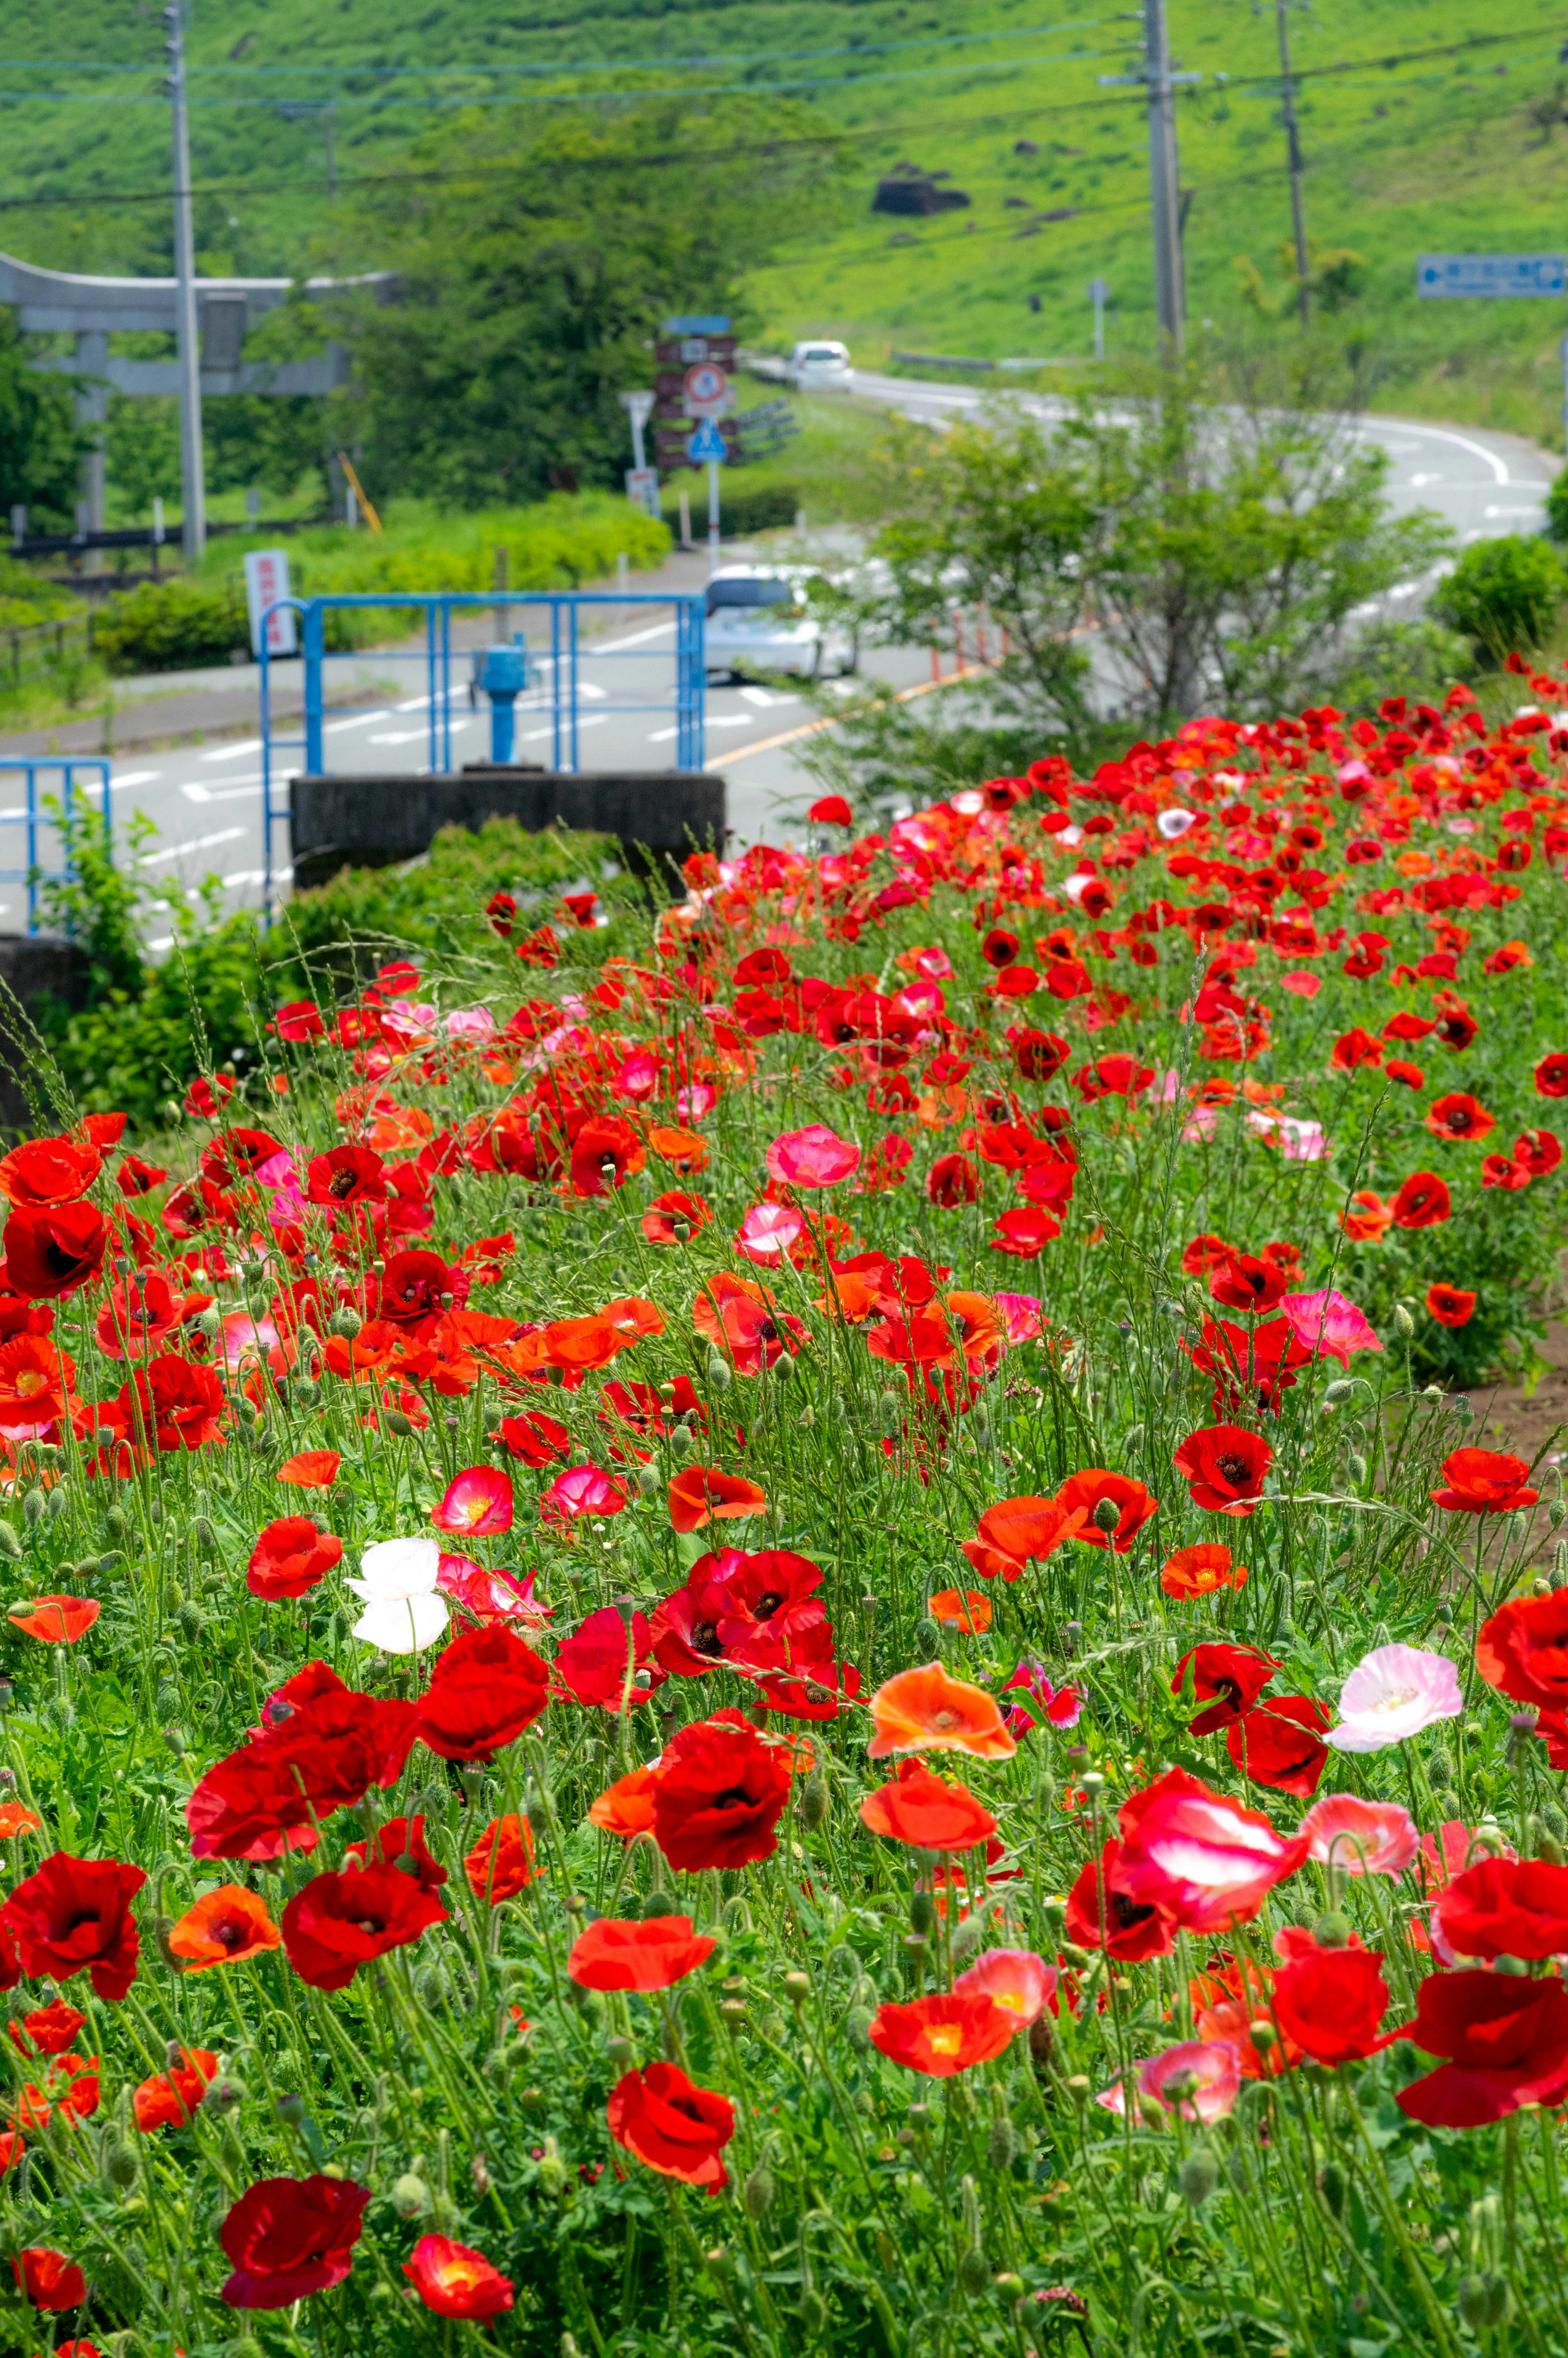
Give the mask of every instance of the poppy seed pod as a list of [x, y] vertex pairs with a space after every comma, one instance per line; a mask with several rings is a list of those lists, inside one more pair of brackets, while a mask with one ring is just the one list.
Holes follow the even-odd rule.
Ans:
[[1104, 1498], [1098, 1502], [1093, 1511], [1092, 1520], [1098, 1530], [1108, 1535], [1117, 1530], [1120, 1518], [1120, 1508], [1113, 1498]]

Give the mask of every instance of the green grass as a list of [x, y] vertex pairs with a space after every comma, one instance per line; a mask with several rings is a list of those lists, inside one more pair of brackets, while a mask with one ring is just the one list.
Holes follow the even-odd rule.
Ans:
[[[733, 481], [748, 492], [777, 483], [797, 487], [809, 528], [839, 522], [880, 521], [882, 506], [879, 481], [869, 463], [871, 451], [887, 437], [886, 413], [850, 399], [802, 398], [763, 381], [741, 378], [739, 398], [741, 411], [777, 398], [786, 399], [800, 428], [776, 457], [748, 464], [737, 471]], [[706, 497], [705, 482], [691, 475], [694, 514]]]

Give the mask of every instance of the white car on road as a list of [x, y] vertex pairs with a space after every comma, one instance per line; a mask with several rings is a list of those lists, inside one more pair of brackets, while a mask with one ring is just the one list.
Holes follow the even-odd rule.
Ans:
[[859, 645], [853, 633], [810, 611], [807, 594], [815, 568], [734, 565], [717, 568], [706, 585], [704, 660], [707, 675], [726, 677], [754, 671], [796, 674], [811, 677], [851, 675], [859, 665]]
[[800, 392], [826, 390], [853, 390], [854, 373], [845, 344], [825, 339], [795, 343], [785, 368], [785, 382]]

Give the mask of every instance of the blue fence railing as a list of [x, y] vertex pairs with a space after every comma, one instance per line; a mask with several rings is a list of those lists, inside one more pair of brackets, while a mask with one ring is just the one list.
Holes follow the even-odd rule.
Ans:
[[[260, 617], [260, 719], [265, 906], [275, 906], [275, 829], [288, 817], [287, 781], [297, 773], [325, 775], [329, 729], [359, 726], [355, 719], [327, 720], [327, 665], [336, 662], [410, 665], [424, 689], [395, 708], [426, 716], [406, 736], [423, 748], [426, 773], [451, 771], [454, 736], [481, 694], [492, 699], [492, 758], [509, 759], [517, 720], [529, 711], [542, 723], [524, 735], [548, 751], [548, 766], [558, 773], [578, 772], [581, 730], [635, 715], [665, 715], [670, 725], [648, 741], [669, 742], [677, 769], [700, 770], [704, 757], [704, 599], [699, 595], [639, 592], [338, 593], [275, 601]], [[298, 734], [282, 734], [274, 724], [270, 617], [287, 611], [297, 616], [303, 668], [303, 727]], [[400, 611], [410, 617], [412, 644], [371, 649], [328, 648], [329, 618], [334, 611]], [[500, 646], [522, 648], [523, 665], [491, 663], [486, 686], [483, 645], [453, 645], [454, 620], [487, 612], [497, 615]], [[583, 624], [597, 610], [665, 609], [671, 620], [610, 641], [584, 640]], [[648, 666], [659, 654], [654, 641], [671, 639], [671, 693], [654, 697], [644, 692]], [[581, 674], [587, 661], [607, 676], [588, 684]], [[524, 629], [511, 637], [514, 611], [523, 619]], [[454, 702], [465, 708], [455, 723]]]
[[[21, 866], [0, 865], [0, 886], [22, 886], [26, 889], [28, 935], [37, 933], [38, 884], [54, 871], [68, 881], [73, 871], [56, 817], [45, 805], [58, 799], [59, 817], [69, 822], [75, 817], [79, 781], [92, 780], [97, 785], [105, 850], [113, 855], [113, 824], [108, 759], [53, 757], [0, 758], [0, 796], [10, 778], [21, 779], [22, 801], [0, 807], [0, 854], [17, 840], [4, 830], [18, 828], [26, 859]], [[10, 913], [0, 904], [0, 931], [8, 930], [3, 920]], [[51, 871], [50, 853], [58, 860], [58, 871]]]

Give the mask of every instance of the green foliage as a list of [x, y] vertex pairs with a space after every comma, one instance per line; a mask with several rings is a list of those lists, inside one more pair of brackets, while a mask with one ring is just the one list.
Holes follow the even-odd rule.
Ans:
[[93, 635], [95, 649], [113, 673], [131, 674], [224, 664], [234, 651], [248, 651], [249, 633], [245, 605], [233, 579], [211, 584], [177, 575], [165, 583], [145, 583], [107, 600], [94, 616]]
[[1538, 649], [1549, 635], [1568, 594], [1568, 568], [1547, 541], [1511, 535], [1479, 542], [1467, 548], [1431, 599], [1432, 611], [1443, 622], [1473, 641], [1477, 651], [1499, 663], [1511, 652]]
[[[720, 484], [721, 530], [726, 537], [792, 526], [803, 503], [801, 487], [797, 482], [752, 483], [744, 473], [726, 469]], [[665, 479], [663, 489], [663, 507], [666, 524], [678, 524], [680, 490], [687, 492], [694, 533], [699, 538], [706, 528], [706, 481], [696, 471], [685, 470]]]
[[16, 328], [13, 311], [0, 311], [0, 509], [8, 520], [10, 505], [20, 503], [28, 508], [30, 529], [49, 532], [73, 529], [79, 461], [88, 444], [74, 420], [71, 392], [64, 380], [41, 373], [29, 364], [34, 353]]

